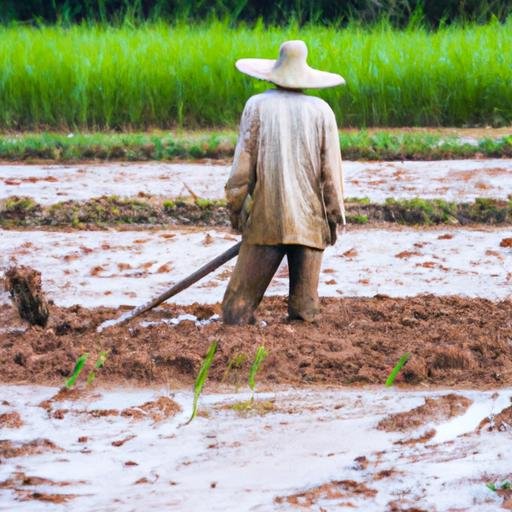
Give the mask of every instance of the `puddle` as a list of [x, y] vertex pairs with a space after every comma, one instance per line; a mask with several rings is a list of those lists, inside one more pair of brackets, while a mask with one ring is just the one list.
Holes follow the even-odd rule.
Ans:
[[[168, 197], [189, 196], [192, 192], [200, 197], [215, 199], [224, 198], [224, 186], [229, 174], [230, 166], [220, 165], [151, 163], [120, 163], [72, 165], [0, 165], [0, 199], [14, 195], [28, 195], [41, 204], [50, 204], [67, 200], [84, 200], [105, 195], [113, 195], [134, 197], [139, 193]], [[402, 198], [441, 198], [452, 201], [470, 201], [478, 197], [489, 197], [497, 199], [506, 199], [512, 188], [512, 159], [483, 159], [471, 160], [381, 162], [344, 162], [345, 184], [345, 197], [368, 197], [375, 202], [383, 202], [387, 197]]]
[[[142, 327], [152, 327], [152, 326], [165, 324], [166, 325], [172, 325], [176, 326], [183, 322], [187, 321], [192, 322], [197, 326], [203, 326], [208, 325], [213, 322], [220, 320], [220, 315], [216, 314], [207, 319], [198, 319], [195, 315], [189, 314], [182, 314], [174, 318], [168, 319], [164, 319], [157, 321], [143, 321], [138, 324]], [[108, 327], [109, 323], [104, 323], [103, 328]]]
[[[0, 466], [0, 482], [12, 481], [2, 489], [4, 510], [19, 509], [20, 491], [44, 495], [67, 494], [69, 511], [105, 510], [127, 511], [143, 509], [189, 511], [204, 510], [204, 503], [211, 511], [238, 510], [271, 511], [300, 509], [299, 505], [307, 503], [312, 510], [330, 510], [347, 507], [370, 512], [415, 505], [416, 510], [464, 510], [495, 511], [503, 499], [488, 489], [486, 483], [507, 479], [512, 471], [512, 460], [508, 454], [512, 434], [505, 432], [475, 432], [475, 423], [488, 413], [510, 403], [511, 389], [484, 392], [451, 390], [425, 391], [407, 391], [374, 389], [280, 390], [256, 394], [256, 401], [272, 400], [275, 407], [264, 415], [238, 415], [229, 405], [249, 398], [249, 392], [206, 394], [201, 398], [200, 416], [186, 427], [182, 426], [190, 413], [192, 394], [188, 392], [165, 389], [128, 389], [98, 390], [74, 400], [59, 400], [58, 407], [70, 411], [61, 419], [54, 418], [39, 404], [55, 395], [57, 388], [33, 386], [1, 386], [2, 397], [8, 397], [8, 405], [0, 405], [0, 413], [16, 410], [24, 422], [20, 428], [3, 430], [2, 437], [12, 443], [27, 443], [44, 435], [48, 446], [57, 445], [61, 451], [40, 449], [37, 454], [2, 459]], [[387, 415], [410, 410], [424, 403], [425, 398], [441, 397], [450, 393], [456, 393], [474, 402], [467, 412], [448, 421], [421, 425], [411, 435], [419, 436], [428, 425], [438, 432], [432, 441], [411, 445], [396, 444], [408, 434], [378, 430], [375, 426]], [[137, 421], [122, 415], [81, 414], [85, 410], [119, 410], [134, 408], [163, 396], [178, 402], [182, 411], [161, 421], [143, 417]], [[23, 510], [44, 510], [43, 502], [33, 499], [23, 502]], [[20, 473], [31, 478], [20, 479]]]

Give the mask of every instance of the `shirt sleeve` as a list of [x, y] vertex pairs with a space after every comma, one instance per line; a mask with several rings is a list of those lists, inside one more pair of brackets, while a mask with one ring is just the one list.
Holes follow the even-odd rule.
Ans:
[[340, 147], [338, 130], [334, 113], [329, 107], [329, 111], [325, 117], [324, 122], [324, 129], [322, 147], [322, 160], [321, 179], [324, 202], [326, 210], [326, 214], [329, 221], [346, 224], [344, 202], [342, 161]]
[[239, 134], [230, 175], [225, 187], [226, 198], [228, 207], [233, 214], [239, 214], [242, 209], [244, 201], [249, 193], [253, 189], [256, 179], [257, 145], [259, 126], [259, 121], [257, 109], [253, 102], [249, 100], [245, 106], [242, 115]]

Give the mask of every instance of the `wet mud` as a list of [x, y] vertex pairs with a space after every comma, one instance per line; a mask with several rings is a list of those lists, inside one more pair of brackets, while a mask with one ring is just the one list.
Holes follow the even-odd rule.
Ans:
[[[413, 430], [430, 421], [444, 421], [464, 413], [472, 403], [470, 399], [453, 393], [444, 396], [436, 398], [426, 398], [424, 404], [410, 410], [390, 415], [382, 419], [376, 428], [390, 432], [396, 431], [403, 432]], [[431, 435], [425, 435], [427, 439]]]
[[350, 498], [357, 497], [362, 497], [369, 498], [374, 497], [378, 492], [374, 489], [370, 488], [362, 482], [357, 482], [353, 480], [343, 480], [339, 481], [334, 481], [312, 488], [300, 493], [296, 493], [289, 496], [281, 497], [276, 497], [274, 501], [277, 504], [281, 504], [286, 503], [303, 510], [309, 510], [321, 500], [328, 503], [329, 501], [336, 500], [336, 507], [349, 508], [357, 508], [355, 504], [350, 501]]
[[490, 432], [495, 431], [512, 433], [512, 405], [502, 410], [499, 414], [488, 417], [482, 420], [479, 426], [479, 430], [485, 430]]
[[187, 386], [193, 382], [210, 343], [219, 340], [219, 348], [209, 375], [210, 381], [236, 386], [245, 382], [257, 347], [264, 344], [269, 353], [258, 374], [258, 382], [269, 384], [286, 384], [301, 385], [322, 384], [343, 385], [382, 384], [403, 352], [411, 352], [411, 358], [399, 375], [396, 384], [415, 386], [420, 384], [483, 388], [507, 386], [512, 382], [512, 301], [493, 302], [488, 300], [426, 295], [402, 299], [378, 295], [372, 298], [322, 299], [322, 314], [317, 322], [310, 324], [287, 320], [285, 299], [278, 297], [265, 299], [258, 311], [258, 323], [242, 327], [224, 326], [219, 320], [205, 323], [185, 320], [177, 325], [161, 322], [188, 313], [202, 321], [220, 313], [220, 305], [193, 304], [189, 306], [167, 305], [123, 326], [96, 333], [96, 327], [104, 321], [116, 317], [128, 308], [114, 310], [106, 308], [88, 309], [77, 306], [66, 308], [51, 306], [49, 325], [45, 328], [33, 327], [23, 331], [15, 308], [8, 305], [0, 306], [0, 380], [5, 383], [31, 383], [61, 385], [70, 374], [78, 357], [88, 351], [90, 355], [80, 383], [92, 368], [100, 352], [108, 351], [105, 367], [98, 370], [94, 384], [131, 383], [143, 385], [159, 383]]
[[12, 266], [7, 271], [5, 275], [5, 289], [10, 295], [17, 308], [21, 318], [27, 321], [31, 324], [45, 327], [47, 323], [49, 314], [48, 307], [48, 303], [42, 288], [41, 273], [29, 267], [23, 266]]
[[8, 440], [0, 440], [0, 464], [4, 458], [5, 459], [18, 457], [22, 457], [30, 455], [35, 455], [47, 452], [57, 452], [62, 450], [57, 445], [48, 439], [44, 438], [39, 438], [26, 442], [15, 442]]

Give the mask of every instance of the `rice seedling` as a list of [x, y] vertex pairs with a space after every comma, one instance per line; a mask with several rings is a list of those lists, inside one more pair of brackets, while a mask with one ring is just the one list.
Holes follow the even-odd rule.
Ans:
[[208, 376], [208, 373], [212, 363], [218, 347], [218, 342], [214, 341], [210, 346], [199, 371], [195, 381], [194, 388], [194, 394], [192, 412], [189, 420], [184, 424], [187, 425], [192, 422], [197, 415], [198, 409], [198, 404], [199, 398], [204, 386]]
[[490, 482], [486, 484], [486, 487], [490, 490], [494, 492], [496, 492], [500, 490], [508, 491], [512, 491], [512, 482], [507, 480], [501, 483], [496, 483]]
[[[512, 78], [512, 53], [508, 51], [512, 43], [512, 16], [504, 23], [494, 21], [484, 25], [471, 24], [446, 26], [433, 31], [421, 26], [398, 31], [385, 21], [369, 28], [353, 23], [345, 27], [290, 24], [285, 26], [245, 25], [234, 27], [225, 20], [201, 24], [152, 22], [134, 26], [127, 23], [119, 26], [85, 24], [70, 26], [0, 26], [0, 127], [11, 129], [49, 128], [128, 129], [155, 127], [190, 127], [233, 126], [237, 124], [245, 101], [251, 95], [267, 89], [269, 85], [240, 74], [232, 64], [240, 57], [276, 58], [279, 44], [284, 40], [300, 38], [308, 42], [311, 65], [344, 75], [347, 86], [313, 92], [331, 103], [341, 126], [380, 126], [506, 124], [512, 122], [512, 97], [508, 88]], [[192, 153], [202, 154], [215, 140], [190, 147]], [[378, 143], [379, 150], [385, 152], [390, 146], [389, 139], [383, 138]], [[155, 144], [155, 152], [163, 151]]]
[[78, 377], [82, 371], [85, 364], [88, 358], [89, 353], [83, 353], [77, 360], [71, 375], [67, 381], [66, 380], [65, 387], [70, 390], [75, 384]]
[[390, 373], [385, 383], [385, 387], [389, 387], [393, 386], [395, 380], [398, 374], [410, 358], [411, 354], [408, 352], [401, 356], [399, 360]]
[[260, 368], [268, 353], [264, 347], [265, 346], [259, 346], [256, 352], [254, 360], [250, 368], [248, 381], [251, 392], [251, 401], [254, 401], [255, 388], [256, 384], [256, 375]]
[[103, 367], [105, 363], [108, 356], [108, 352], [106, 351], [101, 351], [96, 361], [93, 369], [89, 373], [86, 381], [87, 385], [91, 385], [95, 379], [97, 371]]

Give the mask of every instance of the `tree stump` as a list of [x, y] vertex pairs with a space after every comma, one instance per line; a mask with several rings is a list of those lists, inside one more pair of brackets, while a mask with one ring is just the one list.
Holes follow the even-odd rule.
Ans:
[[41, 285], [41, 273], [33, 268], [24, 266], [15, 266], [8, 269], [5, 275], [5, 286], [18, 310], [20, 317], [28, 322], [32, 325], [37, 325], [45, 327], [48, 321], [49, 313], [48, 304]]

